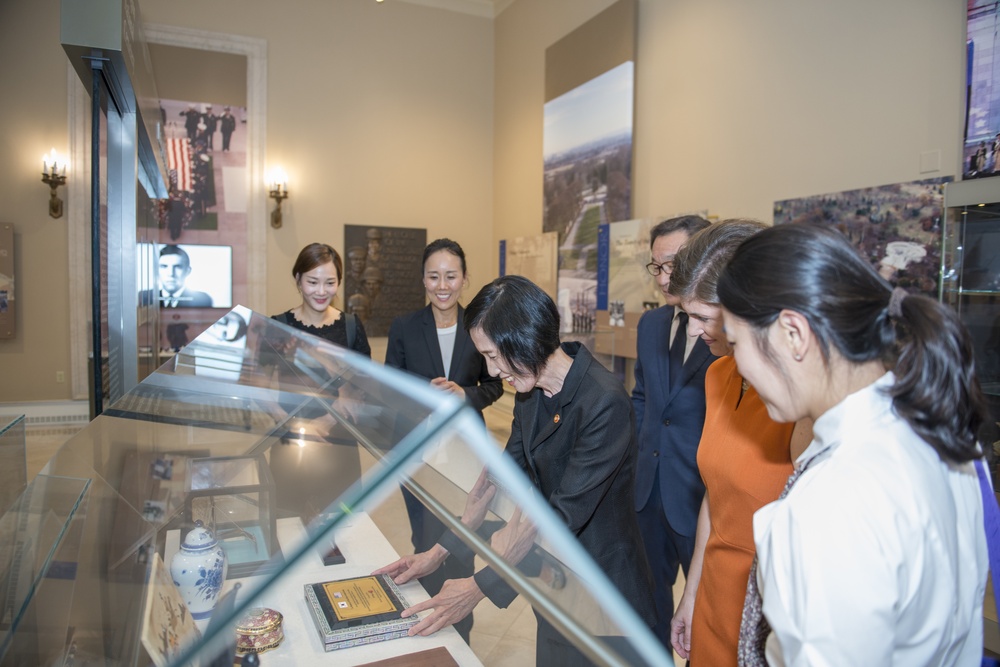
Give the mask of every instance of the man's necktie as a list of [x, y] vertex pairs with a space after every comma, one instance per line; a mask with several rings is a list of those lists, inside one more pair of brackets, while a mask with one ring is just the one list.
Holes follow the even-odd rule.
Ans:
[[678, 322], [678, 326], [669, 349], [669, 374], [671, 389], [675, 387], [681, 375], [681, 371], [684, 361], [687, 338], [687, 331], [688, 315], [682, 311], [677, 316]]

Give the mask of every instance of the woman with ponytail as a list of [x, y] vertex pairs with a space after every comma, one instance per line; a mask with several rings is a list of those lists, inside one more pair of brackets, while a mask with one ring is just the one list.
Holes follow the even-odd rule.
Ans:
[[973, 461], [980, 456], [975, 434], [985, 414], [983, 395], [975, 378], [971, 341], [954, 313], [931, 299], [891, 287], [836, 230], [810, 225], [783, 225], [763, 231], [741, 244], [719, 279], [718, 290], [727, 335], [741, 375], [755, 388], [775, 421], [815, 420], [813, 441], [795, 461], [795, 469], [779, 499], [755, 513], [754, 531], [757, 559], [750, 573], [740, 638], [740, 665], [980, 665], [983, 644], [982, 605], [988, 568], [981, 496]]

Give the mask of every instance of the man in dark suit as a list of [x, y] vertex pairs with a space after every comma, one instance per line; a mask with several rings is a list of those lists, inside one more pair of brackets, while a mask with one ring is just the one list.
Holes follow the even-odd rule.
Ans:
[[195, 108], [195, 105], [191, 104], [186, 110], [179, 112], [179, 115], [186, 116], [185, 125], [186, 130], [189, 141], [193, 142], [196, 136], [199, 123], [201, 123], [202, 113]]
[[191, 272], [190, 259], [187, 253], [177, 245], [166, 245], [159, 251], [158, 270], [160, 286], [160, 305], [164, 308], [191, 307], [213, 307], [212, 297], [207, 293], [187, 288], [185, 283]]
[[225, 106], [223, 115], [219, 119], [223, 142], [223, 152], [229, 152], [231, 137], [236, 128], [236, 119], [232, 114], [229, 106]]
[[654, 592], [658, 619], [653, 631], [666, 647], [670, 648], [670, 621], [674, 612], [672, 590], [680, 567], [687, 573], [693, 553], [698, 513], [705, 491], [697, 465], [696, 457], [705, 417], [704, 379], [707, 368], [716, 359], [703, 341], [686, 336], [686, 314], [680, 310], [677, 298], [668, 294], [672, 260], [690, 236], [710, 224], [696, 215], [663, 220], [651, 230], [651, 263], [646, 267], [655, 277], [668, 305], [644, 313], [638, 323], [634, 389], [632, 395], [639, 449], [635, 493], [635, 508], [655, 583]]
[[206, 105], [206, 109], [202, 116], [206, 129], [207, 144], [208, 150], [214, 150], [214, 135], [216, 131], [220, 117], [214, 113], [212, 105]]

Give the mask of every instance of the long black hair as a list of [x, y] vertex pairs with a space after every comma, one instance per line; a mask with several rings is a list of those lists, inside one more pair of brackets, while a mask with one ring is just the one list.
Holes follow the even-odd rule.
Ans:
[[466, 329], [480, 328], [495, 345], [500, 356], [518, 372], [538, 376], [550, 357], [560, 345], [559, 334], [559, 313], [553, 301], [541, 288], [522, 276], [511, 275], [499, 278], [484, 286], [465, 308], [464, 322]]
[[762, 352], [771, 359], [764, 332], [785, 308], [804, 315], [818, 341], [824, 358], [828, 360], [831, 345], [849, 362], [858, 363], [879, 360], [895, 372], [896, 382], [888, 391], [895, 410], [944, 460], [963, 462], [979, 457], [975, 435], [987, 414], [985, 400], [975, 374], [972, 345], [968, 333], [953, 311], [930, 298], [893, 289], [838, 231], [821, 225], [791, 224], [772, 227], [753, 236], [740, 245], [718, 280], [718, 293], [722, 306], [752, 327]]

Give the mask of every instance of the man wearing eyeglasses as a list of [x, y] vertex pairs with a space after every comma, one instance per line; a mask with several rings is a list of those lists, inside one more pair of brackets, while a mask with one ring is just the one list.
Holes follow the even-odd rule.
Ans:
[[634, 389], [632, 393], [639, 447], [635, 491], [635, 506], [649, 562], [654, 574], [654, 594], [658, 618], [654, 631], [666, 648], [670, 651], [670, 621], [674, 611], [672, 589], [680, 567], [687, 573], [692, 558], [698, 514], [705, 490], [697, 466], [696, 456], [705, 417], [704, 379], [707, 368], [715, 360], [704, 341], [687, 336], [686, 315], [680, 308], [678, 299], [668, 294], [673, 258], [690, 236], [710, 225], [708, 221], [696, 216], [683, 216], [662, 221], [651, 229], [651, 262], [645, 266], [662, 291], [667, 305], [645, 312], [638, 323]]

